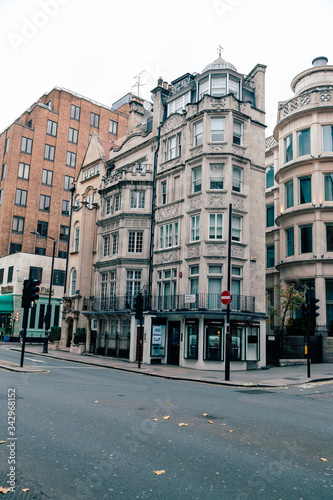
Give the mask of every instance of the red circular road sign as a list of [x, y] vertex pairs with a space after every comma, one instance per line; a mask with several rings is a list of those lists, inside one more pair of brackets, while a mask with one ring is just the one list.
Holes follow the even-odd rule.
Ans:
[[226, 290], [222, 292], [221, 297], [221, 303], [224, 305], [229, 304], [231, 300], [231, 295], [229, 291]]

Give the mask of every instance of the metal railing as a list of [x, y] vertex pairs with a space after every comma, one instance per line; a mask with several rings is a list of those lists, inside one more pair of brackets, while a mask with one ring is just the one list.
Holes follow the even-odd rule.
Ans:
[[[220, 296], [220, 294], [201, 294], [177, 295], [151, 296], [143, 296], [144, 302], [144, 311], [169, 312], [196, 311], [201, 312], [205, 311], [209, 312], [226, 310], [226, 306], [222, 306]], [[135, 309], [135, 296], [112, 296], [110, 297], [99, 298], [93, 297], [83, 299], [83, 312], [130, 312]], [[230, 311], [247, 312], [255, 313], [255, 297], [243, 295], [234, 295], [230, 304]]]

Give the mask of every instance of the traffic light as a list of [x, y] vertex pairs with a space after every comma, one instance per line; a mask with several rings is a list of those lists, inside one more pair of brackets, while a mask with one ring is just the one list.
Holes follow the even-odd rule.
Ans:
[[308, 319], [310, 315], [310, 314], [309, 296], [307, 292], [305, 296], [305, 301], [302, 305], [302, 318], [304, 319]]
[[315, 304], [320, 300], [314, 297], [310, 297], [309, 311], [309, 315], [311, 320], [315, 320], [316, 317], [319, 316], [319, 313], [315, 311], [320, 308], [319, 307], [319, 306]]
[[142, 318], [143, 310], [143, 297], [141, 293], [139, 293], [136, 298], [135, 303], [135, 319], [141, 320], [140, 319]]
[[40, 281], [36, 279], [31, 279], [33, 280], [24, 280], [23, 290], [22, 303], [22, 307], [25, 308], [29, 308], [33, 307], [33, 302], [39, 299], [39, 289]]

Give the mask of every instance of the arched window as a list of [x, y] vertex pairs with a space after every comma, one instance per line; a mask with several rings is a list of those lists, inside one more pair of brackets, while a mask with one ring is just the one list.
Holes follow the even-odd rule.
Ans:
[[77, 272], [75, 268], [74, 267], [71, 271], [70, 278], [70, 296], [74, 296], [75, 294], [76, 288], [76, 284]]

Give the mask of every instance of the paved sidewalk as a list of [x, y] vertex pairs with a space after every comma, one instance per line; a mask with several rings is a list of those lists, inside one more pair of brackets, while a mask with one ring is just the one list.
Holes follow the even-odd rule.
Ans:
[[[170, 379], [190, 381], [222, 385], [253, 387], [279, 387], [326, 380], [333, 380], [333, 363], [311, 364], [311, 377], [307, 378], [307, 366], [303, 365], [284, 367], [273, 367], [266, 369], [243, 371], [235, 371], [231, 369], [230, 376], [230, 381], [225, 381], [225, 371], [199, 370], [170, 365], [142, 365], [139, 370], [137, 363], [131, 363], [127, 360], [90, 354], [79, 355], [64, 351], [49, 351], [47, 355], [42, 353], [43, 345], [31, 345], [27, 344], [24, 354], [32, 354], [36, 356], [46, 357], [118, 370], [139, 373], [143, 375], [152, 376]], [[0, 351], [0, 368], [13, 371], [28, 372], [39, 372], [52, 371], [52, 367], [29, 366], [19, 367], [20, 358], [18, 354], [18, 364], [1, 361], [1, 349]], [[13, 344], [1, 343], [2, 347], [21, 352], [21, 346]]]

